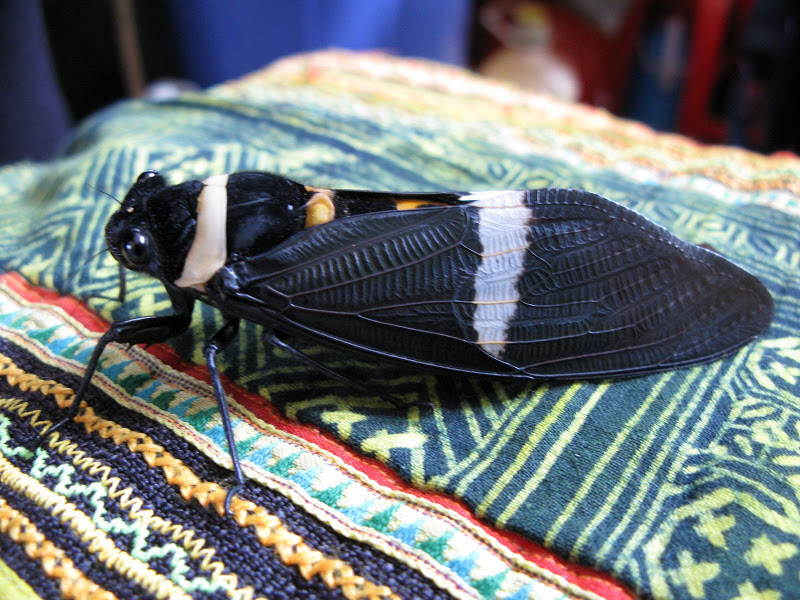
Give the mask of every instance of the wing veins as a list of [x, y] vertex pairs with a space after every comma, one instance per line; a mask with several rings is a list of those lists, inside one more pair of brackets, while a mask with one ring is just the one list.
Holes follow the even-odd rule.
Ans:
[[334, 283], [321, 287], [312, 288], [294, 293], [288, 296], [290, 299], [299, 296], [327, 291], [355, 283], [363, 282], [373, 278], [383, 276], [407, 268], [414, 266], [440, 254], [447, 252], [460, 245], [460, 241], [457, 241], [452, 244], [441, 249], [433, 253], [395, 267], [387, 268], [355, 278], [348, 279], [345, 281]]
[[[412, 223], [394, 231], [384, 233], [378, 236], [365, 239], [359, 243], [345, 248], [341, 248], [321, 256], [316, 256], [301, 262], [295, 263], [280, 270], [267, 273], [261, 276], [255, 277], [250, 281], [255, 282], [262, 282], [281, 275], [317, 264], [320, 262], [342, 254], [346, 252], [351, 252], [379, 242], [388, 238], [396, 237], [400, 234], [402, 234], [419, 227], [442, 215], [439, 210], [443, 211], [455, 208], [464, 208], [459, 206], [445, 206], [438, 210], [428, 209], [417, 209], [417, 211], [403, 211], [407, 214], [412, 212], [429, 213], [433, 213], [427, 218], [417, 222]], [[252, 258], [251, 260], [258, 260], [259, 258], [266, 257], [275, 252], [274, 248], [264, 254]], [[319, 225], [316, 227], [324, 227], [324, 225]]]

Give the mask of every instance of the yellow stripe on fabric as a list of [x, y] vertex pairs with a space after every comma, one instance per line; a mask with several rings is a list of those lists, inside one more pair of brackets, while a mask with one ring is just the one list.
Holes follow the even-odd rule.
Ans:
[[[464, 400], [464, 389], [467, 384], [464, 380], [458, 379], [454, 379], [453, 383], [456, 387], [457, 398], [459, 398], [458, 408], [469, 432], [470, 436], [474, 439], [480, 439], [484, 436], [481, 431], [475, 411], [470, 403]], [[486, 415], [488, 422], [494, 422], [490, 415]], [[444, 435], [443, 438], [449, 440], [450, 435]], [[449, 466], [452, 466], [452, 460], [451, 462]]]
[[[449, 472], [457, 468], [456, 457], [452, 446], [451, 435], [449, 435], [449, 428], [445, 422], [446, 418], [442, 411], [441, 402], [434, 404], [432, 414], [436, 427], [441, 434], [438, 439], [445, 461], [444, 470]], [[470, 434], [474, 440], [482, 440], [484, 436], [476, 416], [476, 412], [470, 404], [460, 401], [458, 408], [468, 427]], [[490, 422], [495, 422], [497, 418], [497, 412], [494, 405], [484, 394], [478, 393], [476, 396], [481, 404], [482, 415]], [[497, 395], [497, 404], [503, 406], [510, 406], [510, 402], [502, 387], [495, 384]], [[464, 398], [464, 386], [471, 385], [464, 380], [455, 379], [452, 385], [457, 386], [456, 393], [457, 397]], [[428, 384], [430, 395], [434, 395], [436, 382]]]
[[424, 448], [427, 438], [420, 421], [420, 411], [419, 407], [411, 407], [408, 412], [408, 420], [407, 429], [412, 442], [410, 449], [410, 479], [412, 484], [418, 487], [422, 487], [425, 483], [425, 452]]
[[[88, 578], [74, 566], [73, 562], [62, 549], [56, 546], [45, 537], [26, 515], [9, 506], [5, 498], [0, 498], [0, 534], [6, 535], [17, 544], [22, 545], [29, 558], [40, 562], [43, 570], [48, 577], [57, 581], [63, 598], [79, 600], [116, 600], [116, 595], [102, 588]], [[7, 463], [1, 455], [0, 459]]]
[[[300, 536], [292, 533], [284, 526], [281, 520], [253, 502], [234, 496], [230, 504], [231, 512], [236, 523], [243, 527], [252, 527], [259, 541], [263, 546], [273, 548], [280, 560], [286, 565], [295, 566], [306, 581], [318, 575], [329, 588], [339, 588], [347, 600], [401, 600], [389, 587], [375, 584], [356, 574], [350, 565], [339, 559], [327, 557], [320, 552], [309, 547]], [[178, 486], [182, 497], [188, 501], [195, 499], [202, 507], [212, 507], [221, 515], [225, 515], [226, 489], [216, 483], [202, 480], [188, 467], [157, 444], [148, 436], [121, 426], [114, 422], [97, 416], [92, 408], [82, 401], [80, 411], [74, 419], [76, 423], [83, 424], [89, 434], [96, 433], [104, 439], [110, 439], [117, 445], [125, 445], [131, 452], [140, 454], [151, 468], [160, 468], [169, 484]], [[32, 374], [27, 378], [17, 376], [21, 370], [7, 357], [0, 353], [0, 363], [7, 372], [14, 373], [14, 385], [27, 385], [27, 379], [35, 382], [40, 379]], [[52, 449], [58, 443], [59, 431], [50, 436], [48, 443]], [[43, 487], [37, 480], [20, 473], [39, 486]], [[74, 392], [67, 387], [70, 396], [70, 402], [74, 397]], [[12, 467], [3, 457], [2, 462]], [[58, 495], [63, 504], [68, 504]]]
[[96, 526], [88, 515], [36, 479], [18, 469], [4, 457], [0, 455], [0, 482], [26, 497], [49, 512], [72, 530], [82, 542], [86, 543], [88, 552], [96, 554], [98, 559], [110, 570], [117, 572], [124, 579], [133, 581], [149, 593], [161, 598], [168, 598], [172, 600], [191, 600], [190, 596], [164, 576], [150, 568], [146, 563], [133, 557], [128, 553], [118, 548], [112, 538]]
[[[456, 496], [462, 496], [469, 485], [497, 460], [497, 456], [503, 452], [508, 441], [520, 425], [537, 406], [549, 388], [547, 384], [540, 386], [531, 398], [521, 396], [509, 405], [502, 421], [494, 425], [491, 435], [484, 436], [466, 458], [460, 461], [453, 470], [442, 476], [431, 478], [430, 483], [437, 487], [443, 488], [458, 475], [464, 473], [454, 492]], [[490, 448], [488, 453], [474, 468], [472, 464], [481, 459], [483, 448]]]
[[[570, 553], [573, 560], [579, 555], [581, 549], [588, 541], [594, 529], [608, 514], [610, 509], [605, 507], [611, 507], [625, 491], [629, 491], [634, 472], [638, 470], [641, 460], [637, 461], [631, 460], [617, 479], [619, 483], [606, 497], [603, 510], [597, 512], [591, 521], [577, 538]], [[697, 369], [688, 373], [677, 392], [674, 394], [660, 418], [661, 427], [651, 429], [637, 452], [639, 459], [647, 452], [641, 448], [650, 448], [662, 427], [675, 428], [668, 438], [673, 440], [678, 430], [674, 423], [670, 423], [666, 417], [670, 416], [683, 403], [686, 392], [702, 372]], [[641, 480], [651, 481], [657, 469], [652, 468], [639, 479]], [[597, 555], [602, 556], [605, 548], [609, 546], [608, 539]], [[663, 458], [666, 452], [663, 451], [657, 454], [657, 458]], [[638, 502], [632, 501], [631, 506], [638, 506]], [[664, 448], [672, 448], [673, 446], [666, 444]], [[664, 378], [673, 374], [661, 375]], [[628, 519], [627, 514], [622, 520]], [[661, 381], [655, 387], [660, 387]]]
[[[686, 393], [703, 371], [696, 369], [687, 374], [680, 387], [672, 397], [659, 418], [660, 426], [651, 429], [636, 454], [640, 459], [652, 445], [661, 429], [665, 427], [669, 428], [673, 431], [667, 436], [667, 440], [671, 441], [675, 439], [686, 419], [679, 419], [678, 424], [672, 423], [667, 419], [685, 402]], [[598, 512], [573, 545], [570, 555], [574, 560], [579, 554], [581, 549], [588, 541], [594, 528], [607, 516], [608, 511], [605, 507], [614, 504], [624, 491], [629, 491], [634, 472], [638, 470], [641, 460], [637, 461], [631, 460], [626, 466], [623, 472], [618, 478], [619, 483], [607, 496], [603, 511]], [[658, 453], [648, 472], [641, 476], [638, 480], [644, 482], [652, 481], [659, 467], [652, 467], [661, 464], [668, 453], [664, 450]], [[598, 552], [598, 556], [602, 556], [610, 546], [608, 540], [622, 530], [618, 525], [617, 529], [611, 534]], [[639, 505], [639, 501], [632, 500], [630, 506], [635, 507]], [[628, 511], [621, 521], [627, 522], [629, 518]], [[673, 448], [673, 444], [665, 443], [663, 448]], [[640, 490], [640, 494], [644, 494], [645, 485]]]
[[[502, 527], [514, 514], [541, 482], [560, 456], [563, 449], [567, 446], [582, 427], [591, 412], [610, 386], [607, 381], [598, 385], [596, 389], [581, 409], [577, 413], [567, 429], [562, 431], [552, 449], [548, 453], [537, 469], [536, 473], [530, 477], [523, 487], [508, 504], [498, 518], [497, 523]], [[515, 462], [512, 477], [527, 460], [534, 449], [534, 445], [526, 445]], [[505, 483], [501, 486], [495, 486], [481, 504], [481, 508], [485, 511], [496, 497], [500, 494], [507, 484]], [[584, 384], [577, 383], [572, 385], [564, 396], [569, 396], [569, 400]], [[541, 436], [535, 441], [537, 445], [544, 433], [542, 430]]]
[[[633, 429], [649, 411], [652, 404], [657, 400], [659, 395], [666, 384], [672, 377], [673, 373], [663, 374], [634, 415], [628, 420], [582, 482], [577, 492], [563, 510], [546, 534], [544, 541], [545, 547], [550, 547], [563, 526], [571, 517], [578, 506], [589, 494], [595, 482], [618, 452], [631, 433]], [[605, 518], [609, 510], [623, 490], [627, 487], [627, 483], [619, 485], [608, 494], [606, 500], [592, 522], [587, 526], [576, 542], [575, 547], [582, 545], [583, 537], [588, 535], [593, 531], [597, 522]], [[594, 502], [599, 502], [599, 498], [594, 498]], [[639, 450], [636, 454], [645, 454]]]
[[[688, 438], [684, 439], [678, 444], [676, 440], [685, 435], [687, 423], [691, 418], [691, 414], [699, 403], [704, 403], [711, 413], [716, 401], [706, 401], [706, 390], [712, 381], [717, 389], [717, 396], [725, 391], [730, 376], [717, 381], [716, 377], [723, 363], [719, 362], [703, 367], [697, 367], [691, 371], [692, 377], [687, 377], [686, 382], [681, 389], [684, 393], [694, 379], [702, 375], [704, 378], [699, 388], [693, 392], [689, 405], [682, 413], [677, 423], [672, 424], [672, 431], [654, 460], [649, 471], [637, 480], [640, 487], [631, 500], [631, 506], [641, 506], [647, 493], [647, 489], [655, 478], [658, 471], [671, 454], [674, 454], [675, 448], [689, 444], [704, 430], [705, 422], [692, 427]], [[631, 549], [629, 541], [635, 538], [637, 547], [641, 547], [641, 540], [647, 533], [652, 534], [652, 527], [655, 517], [661, 509], [664, 499], [663, 490], [669, 490], [670, 495], [676, 491], [672, 486], [661, 486], [659, 495], [648, 500], [648, 509], [646, 514], [641, 520], [636, 532], [628, 536], [625, 547]], [[614, 542], [622, 533], [634, 517], [636, 511], [629, 511], [624, 516], [599, 550], [597, 556], [604, 556], [611, 552]], [[669, 473], [658, 477], [662, 482], [674, 482], [676, 471], [683, 467], [684, 460], [675, 460]], [[618, 564], [620, 558], [626, 550], [624, 548], [613, 552]], [[729, 375], [734, 372], [741, 360], [739, 359], [730, 365]], [[620, 477], [624, 478], [629, 473], [626, 468], [626, 473]]]
[[[664, 527], [675, 527], [678, 523], [667, 519], [658, 534], [652, 537], [652, 524], [655, 517], [662, 508], [666, 499], [663, 491], [653, 499], [641, 524], [628, 538], [622, 549], [617, 553], [616, 569], [626, 554], [634, 551], [636, 547], [641, 547], [642, 539], [650, 532], [652, 539], [645, 549], [647, 574], [655, 596], [668, 594], [669, 586], [662, 571], [649, 568], [651, 563], [659, 561], [664, 548], [660, 543], [670, 534], [664, 531]], [[730, 381], [738, 372], [748, 353], [747, 351], [740, 351], [731, 363], [721, 380], [714, 382], [716, 390], [711, 396], [711, 400], [705, 403], [705, 412], [699, 420], [699, 424], [693, 427], [691, 435], [682, 444], [691, 444], [705, 428], [721, 396], [726, 390]], [[717, 361], [714, 365], [713, 373], [709, 373], [701, 389], [694, 394], [695, 404], [703, 400], [704, 392], [716, 374], [724, 364]], [[684, 465], [684, 460], [673, 462], [672, 467], [664, 477], [664, 481], [675, 481], [676, 474]], [[684, 417], [676, 428], [676, 435], [680, 432], [693, 409], [686, 411]], [[670, 496], [675, 494], [676, 489], [669, 489]], [[633, 502], [639, 501], [639, 493]], [[620, 527], [614, 534], [619, 535]], [[703, 366], [696, 369], [703, 370]]]
[[[492, 422], [497, 422], [500, 412], [497, 407], [508, 406], [512, 399], [508, 394], [504, 384], [494, 378], [490, 382], [494, 396], [483, 393], [478, 387], [478, 397], [481, 404], [481, 410], [485, 418]], [[524, 389], [519, 390], [518, 395], [523, 396], [528, 393], [531, 388], [535, 388], [540, 384], [530, 381]]]
[[0, 558], [0, 590], [5, 594], [7, 598], [12, 598], [15, 600], [42, 600], [40, 596]]
[[[476, 513], [482, 515], [491, 504], [525, 464], [528, 458], [535, 450], [541, 441], [563, 413], [566, 407], [583, 384], [573, 382], [561, 395], [552, 408], [542, 420], [537, 423], [527, 440], [518, 451], [513, 461], [507, 468], [502, 475], [484, 497], [482, 501], [476, 508]], [[505, 441], [502, 442], [490, 456], [493, 460], [505, 447]], [[520, 425], [519, 421], [508, 432], [508, 437], [516, 432]], [[481, 465], [481, 472], [489, 465]], [[526, 418], [529, 411], [525, 411], [524, 415]], [[535, 404], [531, 405], [532, 410]]]
[[[447, 471], [451, 470], [455, 466], [456, 458], [451, 441], [451, 437], [448, 433], [448, 428], [446, 424], [441, 402], [434, 402], [431, 413], [436, 427], [441, 434], [437, 437], [440, 444], [445, 464], [444, 466]], [[428, 397], [434, 397], [436, 384], [434, 379], [426, 377], [425, 382], [427, 389]]]

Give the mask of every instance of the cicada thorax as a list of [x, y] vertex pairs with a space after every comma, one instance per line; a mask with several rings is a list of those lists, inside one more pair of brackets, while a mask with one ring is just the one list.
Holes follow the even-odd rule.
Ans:
[[[443, 206], [457, 203], [461, 194], [405, 194], [350, 190], [338, 190], [310, 187], [273, 174], [257, 172], [242, 172], [228, 175], [217, 175], [204, 180], [157, 190], [155, 196], [147, 199], [155, 218], [153, 226], [159, 232], [156, 240], [168, 258], [161, 278], [180, 288], [192, 288], [202, 291], [214, 275], [226, 264], [263, 254], [305, 228], [323, 225], [337, 219], [366, 213], [414, 209], [429, 206]], [[170, 194], [170, 201], [162, 203], [157, 196]]]

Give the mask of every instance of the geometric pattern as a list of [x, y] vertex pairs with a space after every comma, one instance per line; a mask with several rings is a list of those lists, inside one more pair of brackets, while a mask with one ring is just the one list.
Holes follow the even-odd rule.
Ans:
[[[129, 409], [180, 434], [216, 462], [228, 463], [225, 439], [208, 383], [176, 370], [141, 348], [110, 348], [98, 370], [99, 386], [112, 402], [98, 404], [78, 418], [88, 432], [98, 431], [134, 452], [129, 458], [119, 451], [117, 463], [69, 440], [79, 439], [74, 431], [64, 431], [57, 440], [32, 452], [31, 428], [42, 430], [55, 408], [17, 397], [18, 390], [38, 389], [30, 372], [23, 372], [7, 354], [35, 355], [40, 363], [79, 375], [97, 339], [69, 315], [40, 302], [36, 292], [16, 276], [0, 277], [0, 377], [12, 385], [0, 398], [0, 488], [8, 500], [0, 499], [0, 531], [4, 512], [16, 526], [47, 522], [48, 510], [90, 543], [84, 559], [93, 559], [128, 581], [128, 596], [144, 591], [178, 597], [212, 597], [223, 592], [230, 597], [249, 598], [261, 590], [246, 567], [237, 570], [236, 557], [226, 556], [220, 533], [201, 539], [196, 523], [209, 503], [220, 514], [224, 509], [225, 489], [204, 482], [191, 488], [187, 482], [193, 475], [181, 474], [162, 452], [153, 464], [164, 467], [168, 484], [178, 485], [185, 500], [198, 502], [191, 529], [177, 521], [187, 522], [186, 516], [170, 520], [170, 507], [157, 502], [155, 514], [136, 486], [137, 476], [114, 473], [139, 453], [129, 433], [117, 433], [121, 425], [109, 426], [108, 416], [130, 431], [136, 420], [123, 414]], [[554, 570], [523, 559], [456, 513], [430, 500], [374, 483], [365, 473], [302, 437], [261, 420], [247, 411], [245, 399], [236, 396], [242, 403], [234, 406], [233, 414], [239, 449], [252, 487], [256, 481], [285, 496], [340, 535], [338, 556], [349, 538], [366, 544], [399, 562], [392, 568], [401, 576], [404, 565], [425, 574], [429, 597], [489, 598], [591, 598], [593, 589], [611, 598], [625, 595], [613, 585], [573, 576], [567, 581]], [[357, 593], [347, 589], [357, 568], [374, 580], [381, 571], [365, 570], [370, 560], [361, 553], [358, 565], [340, 564], [328, 569], [346, 597], [383, 598], [407, 597], [426, 587], [410, 577], [395, 577], [393, 585], [360, 583]], [[275, 539], [288, 538], [289, 542], [273, 542], [289, 564], [303, 566], [302, 559], [317, 552], [312, 541], [303, 555], [296, 546], [307, 543], [287, 530]], [[69, 563], [67, 580], [91, 594], [109, 591], [80, 573], [62, 551], [49, 550], [40, 554]], [[257, 510], [236, 499], [231, 506], [237, 521], [256, 527]], [[24, 495], [38, 505], [19, 515], [13, 497]], [[66, 386], [45, 384], [44, 393], [58, 400]], [[30, 535], [38, 541], [45, 529]], [[184, 510], [185, 501], [176, 499], [175, 503]], [[433, 591], [432, 583], [449, 594]], [[263, 571], [265, 565], [249, 559]], [[317, 567], [308, 574], [324, 573]]]
[[[371, 387], [387, 386], [395, 396], [425, 400], [432, 408], [396, 410], [379, 399], [318, 376], [282, 352], [262, 349], [258, 327], [247, 325], [220, 359], [226, 376], [287, 420], [309, 425], [389, 468], [409, 485], [461, 501], [480, 520], [547, 547], [565, 559], [611, 573], [641, 596], [663, 598], [789, 598], [796, 591], [800, 564], [800, 162], [794, 157], [763, 157], [732, 149], [708, 149], [674, 136], [659, 135], [596, 110], [572, 106], [496, 84], [452, 68], [387, 57], [326, 52], [286, 60], [258, 74], [205, 92], [162, 103], [129, 102], [106, 110], [81, 125], [63, 156], [47, 165], [21, 165], [0, 170], [0, 270], [18, 270], [28, 281], [84, 298], [108, 320], [167, 311], [170, 303], [157, 283], [130, 275], [125, 305], [111, 301], [118, 286], [118, 270], [103, 248], [102, 227], [116, 204], [86, 184], [120, 198], [139, 172], [154, 167], [174, 182], [249, 168], [275, 172], [314, 186], [400, 190], [571, 188], [588, 189], [631, 207], [689, 242], [706, 244], [759, 277], [775, 299], [776, 316], [767, 334], [724, 361], [625, 381], [560, 383], [490, 381], [420, 373], [357, 359], [318, 346], [298, 344], [309, 355]], [[122, 386], [121, 404], [169, 424], [222, 463], [225, 459], [223, 435], [206, 394], [164, 396], [165, 374], [149, 365], [144, 349], [133, 348], [124, 360], [115, 347], [101, 368], [103, 386]], [[249, 476], [290, 480], [296, 466], [289, 447], [268, 445], [245, 411], [234, 406], [237, 434]], [[169, 344], [187, 361], [202, 364], [201, 344], [222, 322], [211, 308], [196, 309], [191, 330]], [[351, 505], [340, 499], [354, 525], [373, 518], [390, 533], [416, 522], [391, 504]], [[456, 568], [474, 589], [480, 561]], [[74, 348], [76, 364], [84, 363], [92, 343]], [[410, 549], [430, 539], [414, 532]], [[292, 483], [309, 497], [321, 490]], [[510, 584], [497, 597], [525, 588]]]

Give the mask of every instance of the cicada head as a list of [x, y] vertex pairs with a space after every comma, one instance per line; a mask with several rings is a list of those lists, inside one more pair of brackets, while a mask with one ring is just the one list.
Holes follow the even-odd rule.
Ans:
[[155, 171], [149, 170], [142, 173], [126, 195], [119, 210], [110, 217], [105, 230], [108, 249], [117, 261], [130, 270], [147, 273], [165, 282], [174, 281], [179, 275], [194, 232], [195, 222], [196, 198], [203, 185], [200, 181], [191, 181], [175, 186], [168, 186], [164, 178]]

